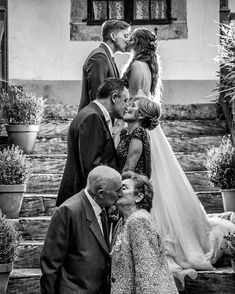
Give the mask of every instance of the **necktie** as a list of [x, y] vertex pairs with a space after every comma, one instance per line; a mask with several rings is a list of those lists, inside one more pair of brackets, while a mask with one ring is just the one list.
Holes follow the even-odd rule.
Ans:
[[100, 212], [102, 226], [104, 238], [109, 249], [110, 249], [109, 233], [109, 227], [107, 215], [105, 209], [103, 209], [101, 213]]
[[115, 77], [119, 78], [120, 74], [119, 76], [119, 71], [116, 64], [114, 57], [112, 57], [112, 59], [116, 72], [117, 76]]

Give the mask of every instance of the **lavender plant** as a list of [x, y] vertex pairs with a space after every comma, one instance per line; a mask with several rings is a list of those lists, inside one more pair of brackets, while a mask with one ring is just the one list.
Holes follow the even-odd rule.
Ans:
[[3, 109], [3, 116], [6, 120], [8, 124], [23, 125], [27, 125], [40, 124], [43, 116], [44, 108], [44, 101], [42, 97], [38, 97], [33, 93], [25, 92], [22, 87], [18, 86], [9, 86], [8, 91], [2, 89], [0, 93], [0, 103]]
[[231, 24], [221, 24], [220, 27], [221, 34], [219, 35], [220, 39], [220, 43], [217, 46], [217, 50], [218, 54], [215, 60], [220, 66], [220, 71], [218, 74], [220, 78], [220, 83], [217, 85], [216, 90], [219, 94], [218, 101], [230, 101], [235, 95], [235, 26], [232, 22]]
[[0, 153], [0, 184], [5, 185], [25, 184], [27, 181], [29, 176], [30, 168], [30, 164], [26, 156], [21, 149], [17, 146], [12, 145], [11, 147], [4, 148]]
[[231, 233], [230, 233], [224, 236], [224, 239], [228, 240], [227, 241], [226, 247], [223, 249], [225, 254], [229, 256], [233, 260], [235, 260], [235, 232]]
[[206, 150], [207, 155], [206, 166], [208, 174], [209, 179], [213, 186], [219, 187], [221, 189], [231, 189], [235, 188], [235, 149], [232, 144], [229, 136], [224, 136], [221, 143], [218, 147], [212, 146]]
[[19, 243], [19, 237], [17, 232], [12, 223], [4, 217], [0, 215], [0, 263], [2, 264], [6, 264], [14, 261], [17, 255], [17, 247]]

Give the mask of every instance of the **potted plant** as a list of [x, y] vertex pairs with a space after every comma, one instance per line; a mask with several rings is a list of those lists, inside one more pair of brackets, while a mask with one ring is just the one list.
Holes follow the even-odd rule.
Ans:
[[26, 191], [26, 183], [28, 179], [29, 175], [30, 168], [30, 164], [26, 156], [21, 149], [17, 146], [12, 145], [11, 147], [7, 147], [0, 151], [0, 208], [4, 214], [11, 218], [18, 218], [21, 207], [24, 192]]
[[33, 93], [25, 92], [22, 87], [18, 86], [9, 86], [8, 91], [2, 89], [0, 95], [0, 103], [3, 109], [3, 117], [7, 120], [6, 130], [8, 134], [9, 142], [11, 144], [18, 145], [26, 154], [32, 153], [35, 143], [38, 131], [39, 131], [39, 126], [43, 116], [44, 106], [44, 101], [42, 97], [38, 97]]
[[221, 143], [218, 147], [212, 146], [207, 149], [207, 155], [206, 166], [208, 174], [209, 179], [213, 186], [220, 188], [222, 194], [224, 209], [226, 211], [235, 211], [235, 153], [235, 149], [232, 144], [229, 136], [224, 136]]
[[10, 273], [13, 267], [13, 263], [17, 254], [17, 247], [19, 243], [18, 234], [14, 227], [12, 222], [11, 222], [1, 215], [0, 216], [0, 293], [4, 294], [6, 292], [9, 279]]
[[235, 271], [235, 232], [231, 233], [230, 233], [224, 236], [224, 240], [225, 238], [227, 241], [226, 246], [225, 244], [225, 248], [223, 248], [224, 253], [231, 258], [231, 265], [234, 271]]

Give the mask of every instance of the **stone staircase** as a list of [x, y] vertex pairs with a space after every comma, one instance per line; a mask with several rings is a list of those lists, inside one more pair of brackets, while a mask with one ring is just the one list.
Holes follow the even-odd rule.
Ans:
[[[33, 165], [33, 172], [27, 185], [27, 193], [24, 197], [20, 217], [13, 220], [23, 239], [19, 247], [19, 253], [14, 265], [14, 269], [11, 275], [8, 287], [7, 294], [38, 294], [40, 274], [39, 263], [39, 256], [43, 243], [48, 225], [55, 206], [56, 197], [65, 164], [67, 147], [66, 142], [68, 128], [77, 111], [77, 107], [66, 105], [54, 105], [47, 108], [45, 118], [41, 126], [34, 152], [29, 157]], [[222, 137], [227, 131], [225, 122], [217, 120], [217, 108], [215, 104], [197, 104], [193, 105], [165, 105], [163, 110], [162, 127], [174, 151], [188, 178], [205, 208], [208, 213], [223, 212], [221, 193], [210, 185], [204, 165], [206, 157], [205, 148], [211, 145], [218, 145]], [[235, 293], [235, 275], [230, 267], [224, 267], [212, 272], [199, 272], [196, 280], [187, 279], [186, 288], [183, 294], [230, 293]], [[3, 143], [6, 135], [2, 130], [0, 143]]]

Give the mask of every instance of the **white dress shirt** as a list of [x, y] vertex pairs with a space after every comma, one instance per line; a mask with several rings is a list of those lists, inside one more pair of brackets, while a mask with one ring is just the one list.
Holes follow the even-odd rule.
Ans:
[[101, 207], [96, 203], [92, 197], [91, 197], [86, 188], [84, 190], [85, 194], [87, 197], [93, 209], [99, 225], [102, 233], [103, 233], [101, 218], [100, 214], [102, 211]]
[[104, 44], [107, 48], [108, 49], [110, 54], [112, 58], [114, 58], [114, 54], [111, 48], [104, 42], [101, 43]]
[[108, 111], [107, 110], [101, 103], [96, 100], [92, 101], [97, 104], [98, 108], [99, 107], [103, 114], [107, 123], [109, 129], [110, 131], [111, 136], [112, 134], [112, 123], [111, 118]]

